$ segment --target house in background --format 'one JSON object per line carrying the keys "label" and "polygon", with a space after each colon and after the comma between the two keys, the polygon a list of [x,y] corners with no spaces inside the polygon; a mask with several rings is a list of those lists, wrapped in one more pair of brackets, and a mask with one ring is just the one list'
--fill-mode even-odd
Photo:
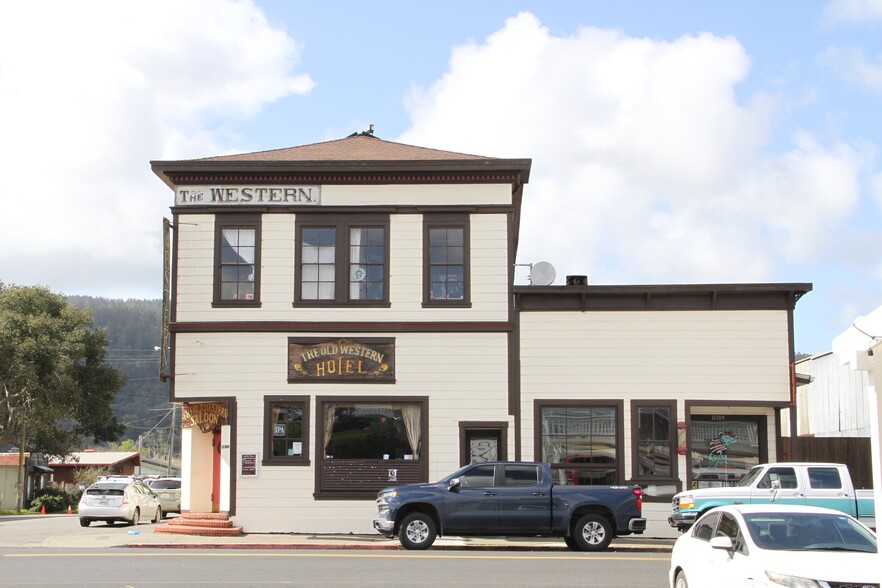
{"label": "house in background", "polygon": [[129,476],[138,474],[141,463],[140,452],[117,452],[85,451],[72,453],[63,460],[56,458],[50,458],[49,464],[54,471],[52,481],[58,485],[75,484],[75,474],[78,469],[90,467],[102,467],[107,468],[110,475]]}
{"label": "house in background", "polygon": [[[0,453],[0,510],[13,510],[18,508],[18,497],[19,465],[20,455],[17,451],[13,453]],[[48,486],[50,477],[53,470],[47,464],[42,454],[36,454],[24,453],[24,459],[25,475],[23,508],[28,508],[36,490]]]}
{"label": "house in background", "polygon": [[[809,381],[797,388],[797,435],[817,437],[870,437],[870,413],[867,372],[853,370],[847,365],[843,365],[839,357],[831,351],[800,360],[795,363],[796,373],[807,377]],[[784,433],[789,436],[789,409],[781,416]]]}

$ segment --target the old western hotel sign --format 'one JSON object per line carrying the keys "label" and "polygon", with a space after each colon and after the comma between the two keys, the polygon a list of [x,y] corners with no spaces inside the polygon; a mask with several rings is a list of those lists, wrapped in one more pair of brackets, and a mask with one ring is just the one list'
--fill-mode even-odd
{"label": "the old western hotel sign", "polygon": [[337,381],[375,383],[379,382],[386,383],[395,381],[395,338],[343,339],[300,338],[288,338],[288,381],[292,383],[307,381],[312,382],[332,382]]}

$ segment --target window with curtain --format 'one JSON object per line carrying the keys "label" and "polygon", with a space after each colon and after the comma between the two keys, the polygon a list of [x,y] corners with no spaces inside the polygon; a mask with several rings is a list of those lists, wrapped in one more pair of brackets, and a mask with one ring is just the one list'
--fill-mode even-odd
{"label": "window with curtain", "polygon": [[419,460],[422,440],[421,421],[421,408],[420,404],[340,403],[325,405],[323,417],[324,427],[324,451],[326,460]]}
{"label": "window with curtain", "polygon": [[267,465],[309,465],[308,443],[309,435],[309,397],[297,396],[264,397],[265,412],[264,419],[264,450],[263,463]]}
{"label": "window with curtain", "polygon": [[364,305],[388,303],[388,244],[389,236],[387,215],[363,215],[349,219],[341,217],[300,213],[297,218],[298,247],[296,251],[298,268],[295,304],[343,304]]}
{"label": "window with curtain", "polygon": [[214,300],[215,305],[254,305],[259,303],[260,243],[260,223],[258,215],[238,215],[225,218],[218,214],[216,222],[216,234]]}
{"label": "window with curtain", "polygon": [[539,403],[536,413],[539,442],[537,449],[537,460],[548,462],[551,466],[558,484],[596,484],[607,485],[620,483],[622,459],[621,422],[621,409],[618,402],[607,405]]}

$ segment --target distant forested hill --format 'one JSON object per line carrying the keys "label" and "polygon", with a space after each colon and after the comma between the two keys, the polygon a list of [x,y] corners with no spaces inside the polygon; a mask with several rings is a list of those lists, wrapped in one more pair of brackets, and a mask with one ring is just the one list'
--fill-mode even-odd
{"label": "distant forested hill", "polygon": [[73,306],[90,308],[93,315],[93,326],[104,328],[109,338],[106,361],[128,377],[127,383],[117,395],[114,405],[114,413],[127,427],[123,438],[137,441],[140,434],[145,454],[166,455],[168,431],[171,420],[168,383],[159,380],[159,366],[160,354],[156,347],[160,346],[161,312],[161,300],[114,300],[84,296],[72,296],[67,299]]}

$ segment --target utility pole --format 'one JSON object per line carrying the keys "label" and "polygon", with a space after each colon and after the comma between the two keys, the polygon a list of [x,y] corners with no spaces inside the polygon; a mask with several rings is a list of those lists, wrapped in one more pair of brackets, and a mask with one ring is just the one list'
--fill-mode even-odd
{"label": "utility pole", "polygon": [[172,464],[174,441],[176,414],[176,410],[177,404],[172,404],[171,422],[169,428],[168,443],[169,447],[168,448],[167,476],[172,476]]}

